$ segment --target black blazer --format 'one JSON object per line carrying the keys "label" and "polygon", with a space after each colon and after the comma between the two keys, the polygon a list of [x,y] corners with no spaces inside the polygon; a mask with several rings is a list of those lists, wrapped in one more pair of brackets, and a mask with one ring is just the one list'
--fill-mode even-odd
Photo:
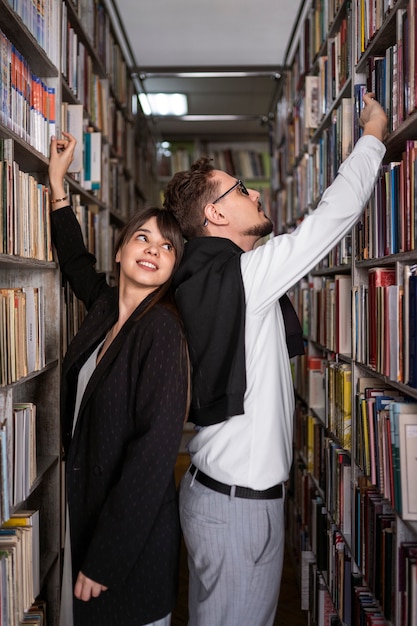
{"label": "black blazer", "polygon": [[145,624],[161,618],[172,610],[176,598],[180,529],[173,471],[178,451],[186,408],[187,388],[187,365],[180,322],[174,314],[162,305],[157,305],[137,322],[136,317],[146,303],[142,303],[125,324],[97,366],[84,393],[75,430],[71,438],[77,379],[80,368],[117,319],[118,309],[117,289],[109,287],[104,276],[94,270],[95,258],[85,250],[79,225],[70,206],[52,213],[53,236],[63,275],[70,283],[76,294],[86,304],[88,315],[68,349],[63,362],[61,400],[63,444],[66,456],[66,480],[70,523],[73,576],[74,582],[79,571],[110,589],[87,603],[74,599],[74,626]]}

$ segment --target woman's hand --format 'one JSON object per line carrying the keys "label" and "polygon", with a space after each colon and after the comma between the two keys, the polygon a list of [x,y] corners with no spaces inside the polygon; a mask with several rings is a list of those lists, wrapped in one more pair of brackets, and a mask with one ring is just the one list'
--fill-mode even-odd
{"label": "woman's hand", "polygon": [[[59,139],[51,136],[49,169],[49,180],[51,195],[51,199],[53,208],[59,208],[60,205],[68,204],[64,188],[64,178],[69,166],[73,159],[76,144],[76,140],[70,133],[62,132],[63,139]],[[63,202],[53,202],[63,197]]]}
{"label": "woman's hand", "polygon": [[78,575],[74,590],[74,594],[76,598],[80,600],[87,601],[100,595],[102,591],[106,591],[107,587],[88,578],[80,571]]}

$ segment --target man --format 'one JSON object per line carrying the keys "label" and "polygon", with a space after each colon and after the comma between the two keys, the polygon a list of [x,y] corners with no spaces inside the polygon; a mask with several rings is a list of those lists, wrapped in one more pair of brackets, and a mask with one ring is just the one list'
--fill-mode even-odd
{"label": "man", "polygon": [[294,399],[288,348],[287,311],[282,299],[286,291],[314,267],[355,224],[372,191],[385,150],[382,141],[386,133],[386,114],[369,93],[361,117],[363,134],[314,212],[305,218],[295,232],[274,237],[263,246],[253,247],[258,240],[272,231],[272,224],[260,207],[259,194],[223,171],[214,170],[206,159],[200,160],[187,171],[176,174],[167,186],[164,206],[174,213],[187,240],[185,257],[175,277],[176,297],[185,325],[193,370],[191,419],[197,426],[197,432],[189,446],[192,464],[182,481],[180,493],[181,520],[189,561],[189,626],[269,626],[273,624],[278,600],[284,551],[284,484],[288,477],[292,459],[292,438]]}

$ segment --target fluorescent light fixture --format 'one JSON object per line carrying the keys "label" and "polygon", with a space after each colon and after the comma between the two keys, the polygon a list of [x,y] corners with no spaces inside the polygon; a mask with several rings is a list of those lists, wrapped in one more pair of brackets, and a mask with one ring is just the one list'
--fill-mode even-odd
{"label": "fluorescent light fixture", "polygon": [[137,73],[142,81],[143,80],[154,78],[200,78],[204,79],[211,78],[258,78],[267,77],[277,79],[281,78],[281,74],[278,70],[256,71],[187,71],[171,72],[160,70],[162,71],[150,71],[148,72],[142,71]]}
{"label": "fluorescent light fixture", "polygon": [[233,122],[237,121],[241,122],[246,121],[257,121],[262,124],[268,121],[268,117],[264,116],[246,115],[207,115],[201,114],[203,115],[187,115],[175,116],[171,115],[163,116],[164,122],[174,121],[175,122],[179,121],[190,122]]}
{"label": "fluorescent light fixture", "polygon": [[141,93],[139,97],[143,112],[145,115],[168,116],[179,116],[186,115],[188,111],[188,104],[185,94],[175,93]]}
{"label": "fluorescent light fixture", "polygon": [[207,115],[204,114],[200,115],[185,115],[181,116],[181,120],[189,122],[202,122],[200,121],[209,122],[217,122],[222,121],[226,122],[237,121],[251,121],[259,119],[259,116],[239,115],[225,115],[221,114],[217,115]]}
{"label": "fluorescent light fixture", "polygon": [[147,94],[143,93],[139,93],[139,100],[144,114],[148,116],[152,114],[151,106],[150,105]]}

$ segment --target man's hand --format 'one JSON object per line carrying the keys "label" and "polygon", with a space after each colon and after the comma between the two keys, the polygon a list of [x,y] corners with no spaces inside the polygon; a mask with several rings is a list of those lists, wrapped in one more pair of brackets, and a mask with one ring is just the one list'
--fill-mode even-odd
{"label": "man's hand", "polygon": [[100,595],[102,591],[106,591],[108,589],[105,586],[88,578],[80,571],[78,575],[74,590],[74,594],[76,598],[80,600],[87,601]]}
{"label": "man's hand", "polygon": [[363,135],[372,135],[382,141],[387,137],[387,117],[385,112],[379,103],[375,99],[373,93],[366,93],[364,97],[365,106],[361,113],[359,122],[363,129]]}

